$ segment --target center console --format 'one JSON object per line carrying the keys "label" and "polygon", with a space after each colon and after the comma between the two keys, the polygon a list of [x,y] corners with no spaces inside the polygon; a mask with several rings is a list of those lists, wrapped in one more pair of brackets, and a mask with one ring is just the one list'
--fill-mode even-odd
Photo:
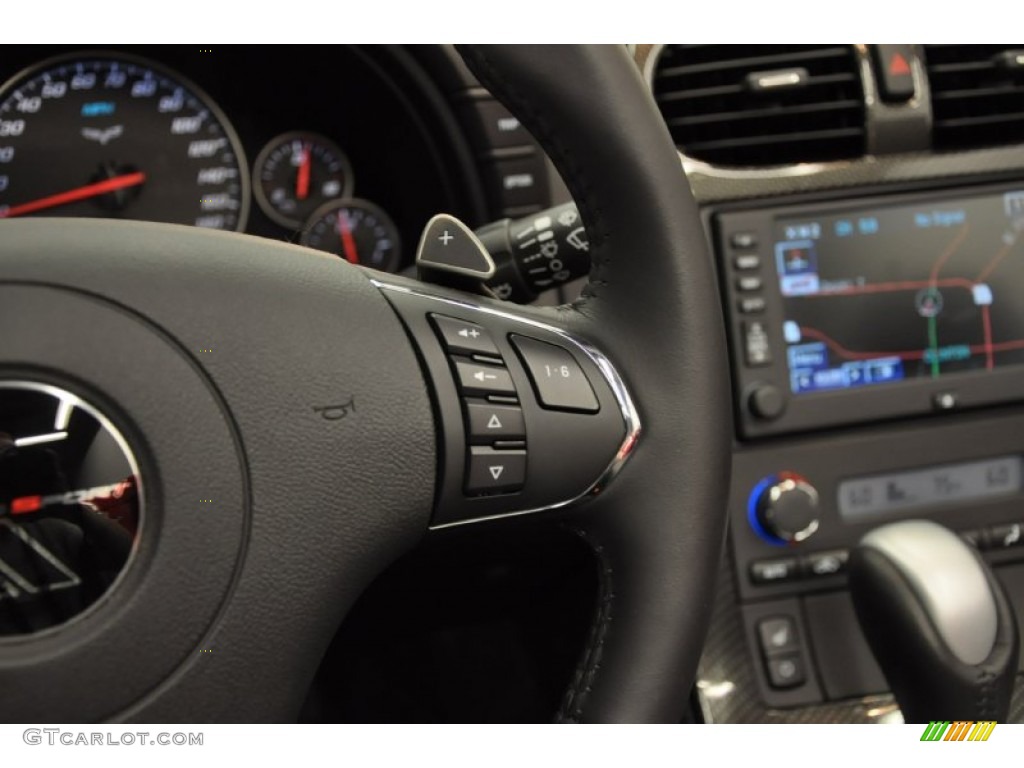
{"label": "center console", "polygon": [[[730,501],[730,579],[739,617],[736,630],[763,706],[780,710],[830,706],[885,693],[887,685],[860,632],[846,588],[845,568],[850,549],[874,526],[905,518],[932,519],[958,532],[995,566],[1020,618],[1024,620],[1024,408],[1024,183],[1004,183],[767,206],[720,207],[708,213],[718,257],[731,344],[737,436]],[[704,687],[717,684],[705,673]]]}

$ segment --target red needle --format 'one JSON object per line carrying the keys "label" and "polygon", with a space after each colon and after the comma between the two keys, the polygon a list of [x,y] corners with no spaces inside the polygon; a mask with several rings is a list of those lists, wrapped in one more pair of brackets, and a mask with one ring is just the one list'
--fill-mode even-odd
{"label": "red needle", "polygon": [[90,198],[127,188],[143,184],[147,177],[142,171],[118,176],[99,182],[80,187],[9,208],[5,211],[0,209],[0,218],[7,218],[20,216]]}
{"label": "red needle", "polygon": [[338,232],[341,238],[344,254],[347,261],[353,264],[359,264],[357,246],[353,235],[348,217],[345,212],[339,210],[337,219],[338,223]]}
{"label": "red needle", "polygon": [[296,183],[296,195],[299,200],[304,200],[308,197],[310,181],[311,160],[309,146],[307,143],[303,146],[301,162],[298,171]]}

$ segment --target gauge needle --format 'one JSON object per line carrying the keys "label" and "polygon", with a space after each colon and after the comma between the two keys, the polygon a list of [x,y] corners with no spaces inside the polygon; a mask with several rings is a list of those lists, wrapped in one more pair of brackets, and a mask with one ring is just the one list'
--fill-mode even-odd
{"label": "gauge needle", "polygon": [[300,200],[305,200],[309,195],[311,161],[309,144],[303,146],[301,161],[298,171],[296,182],[296,197]]}
{"label": "gauge needle", "polygon": [[348,217],[344,212],[339,211],[337,219],[338,223],[338,232],[340,236],[345,257],[347,261],[353,264],[359,264],[357,246],[353,235]]}
{"label": "gauge needle", "polygon": [[28,214],[98,196],[119,190],[143,184],[147,178],[144,172],[136,172],[115,177],[11,207],[6,210],[0,210],[0,218],[9,218]]}

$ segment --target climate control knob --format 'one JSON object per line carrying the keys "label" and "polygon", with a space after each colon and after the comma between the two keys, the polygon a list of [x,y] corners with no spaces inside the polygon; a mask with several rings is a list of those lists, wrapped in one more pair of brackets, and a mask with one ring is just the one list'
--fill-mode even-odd
{"label": "climate control knob", "polygon": [[757,534],[773,544],[792,544],[804,541],[814,534],[819,526],[818,512],[819,494],[812,484],[805,478],[793,472],[782,472],[764,479],[757,485],[750,497],[748,512],[749,522]]}

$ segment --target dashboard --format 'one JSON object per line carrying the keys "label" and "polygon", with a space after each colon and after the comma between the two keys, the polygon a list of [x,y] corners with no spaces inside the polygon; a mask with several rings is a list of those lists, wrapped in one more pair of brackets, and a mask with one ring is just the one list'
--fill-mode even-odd
{"label": "dashboard", "polygon": [[[506,208],[526,212],[544,201],[534,199],[545,179],[530,141],[520,141],[495,102],[462,109],[455,102],[463,95],[444,92],[409,50],[396,47],[263,47],[261,56],[253,56],[251,47],[134,46],[97,50],[52,46],[5,46],[0,64],[0,216],[103,216],[189,224],[301,243],[377,269],[396,272],[408,268],[423,225],[437,210],[449,211],[476,226]],[[481,167],[478,160],[491,152],[486,121],[506,120],[497,136],[502,156],[512,157],[523,168],[508,167],[520,176],[510,201],[488,195],[486,184],[501,180],[496,159]],[[468,96],[462,106],[476,106]]]}
{"label": "dashboard", "polygon": [[[727,555],[697,688],[703,718],[713,722],[880,722],[900,716],[858,623],[846,585],[846,560],[861,538],[879,525],[908,518],[932,519],[961,534],[995,569],[1019,616],[1024,616],[1024,490],[1021,477],[1024,307],[1020,301],[1024,182],[1024,132],[1016,114],[1024,89],[1018,57],[1024,46],[843,45],[750,47],[665,45],[637,47],[637,58],[680,152],[680,160],[700,204],[717,263],[732,357],[735,430]],[[1011,719],[1024,718],[1024,693],[1019,676]]]}
{"label": "dashboard", "polygon": [[[714,722],[878,722],[894,716],[896,705],[860,631],[846,587],[845,566],[851,548],[873,527],[894,520],[920,516],[948,525],[985,554],[1024,620],[1024,272],[1024,46],[850,45],[817,46],[633,45],[637,65],[679,148],[680,165],[694,191],[716,259],[730,345],[735,421],[729,539],[697,690],[701,718]],[[501,218],[517,219],[572,200],[536,141],[468,72],[450,46],[362,47],[247,47],[133,46],[91,51],[57,46],[6,46],[0,56],[0,217],[64,215],[123,217],[192,224],[309,245],[370,268],[409,271],[424,224],[441,210],[478,227]],[[572,300],[580,285],[567,282],[541,301]],[[1019,678],[1013,717],[1024,720],[1024,678]]]}

